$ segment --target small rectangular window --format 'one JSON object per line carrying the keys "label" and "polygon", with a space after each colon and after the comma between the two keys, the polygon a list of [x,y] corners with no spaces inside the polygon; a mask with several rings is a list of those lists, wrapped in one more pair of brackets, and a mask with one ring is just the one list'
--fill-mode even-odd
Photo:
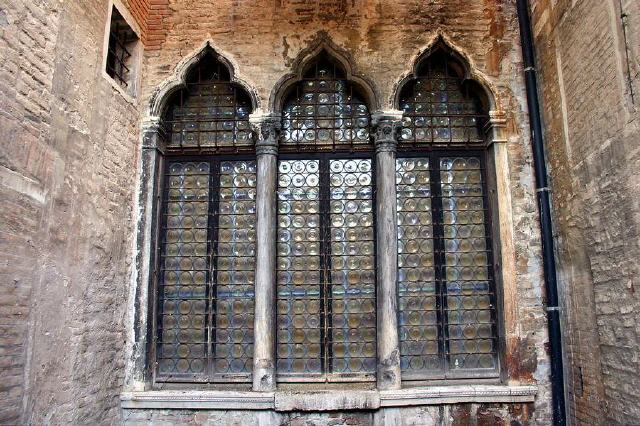
{"label": "small rectangular window", "polygon": [[133,94],[133,89],[135,77],[135,63],[139,39],[137,35],[119,11],[113,6],[111,17],[107,50],[106,67],[106,72],[113,80],[130,94]]}

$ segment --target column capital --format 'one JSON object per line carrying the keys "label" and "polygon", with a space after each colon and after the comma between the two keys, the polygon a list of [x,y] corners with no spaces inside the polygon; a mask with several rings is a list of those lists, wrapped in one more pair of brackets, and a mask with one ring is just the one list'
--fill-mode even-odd
{"label": "column capital", "polygon": [[489,119],[485,126],[485,133],[489,135],[489,143],[506,143],[508,142],[504,134],[507,124],[507,120],[506,115],[504,112],[497,110],[489,111]]}
{"label": "column capital", "polygon": [[278,149],[278,141],[281,128],[281,119],[280,115],[274,114],[251,114],[249,120],[255,136],[256,155],[261,155],[265,154],[272,155],[277,155]]}
{"label": "column capital", "polygon": [[162,124],[162,119],[158,116],[149,116],[142,120],[141,124],[142,144],[143,148],[158,149],[163,149],[163,142],[166,136],[166,132],[165,128]]}
{"label": "column capital", "polygon": [[376,148],[376,152],[395,152],[397,145],[397,135],[402,123],[402,111],[394,110],[387,111],[377,111],[372,114],[372,127],[374,134],[374,141]]}

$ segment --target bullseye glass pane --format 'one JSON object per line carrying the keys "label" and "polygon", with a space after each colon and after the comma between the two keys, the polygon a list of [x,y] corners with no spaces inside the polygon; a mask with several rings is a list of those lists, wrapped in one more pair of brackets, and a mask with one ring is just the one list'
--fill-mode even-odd
{"label": "bullseye glass pane", "polygon": [[170,164],[167,176],[167,184],[164,195],[164,223],[162,233],[159,285],[160,292],[157,339],[158,351],[157,357],[159,373],[177,375],[202,375],[206,372],[207,320],[207,290],[210,285],[209,266],[207,254],[207,242],[210,237],[208,229],[210,194],[210,164],[203,162],[177,162]]}
{"label": "bullseye glass pane", "polygon": [[330,62],[321,60],[312,67],[295,89],[287,101],[283,110],[283,128],[281,139],[281,145],[283,149],[305,146],[317,150],[329,150],[333,148],[365,147],[370,144],[370,136],[369,132],[370,116],[367,106],[352,85],[344,77],[344,72]]}
{"label": "bullseye glass pane", "polygon": [[253,140],[249,123],[249,114],[251,110],[251,101],[246,92],[230,81],[227,69],[211,56],[207,54],[189,73],[185,87],[175,94],[173,104],[169,107],[167,116],[164,121],[168,127],[170,135],[167,147],[169,151],[178,149],[182,152],[192,150],[215,152],[247,148],[253,146]]}
{"label": "bullseye glass pane", "polygon": [[441,305],[441,298],[436,281],[434,251],[434,232],[432,212],[432,200],[429,158],[400,158],[396,162],[397,215],[398,219],[398,278],[399,300],[399,328],[401,351],[401,365],[403,373],[415,373],[443,370],[442,341],[438,310]]}
{"label": "bullseye glass pane", "polygon": [[217,239],[215,254],[217,284],[215,294],[215,328],[213,365],[215,373],[250,373],[252,368],[253,342],[255,246],[255,227],[256,165],[255,161],[221,161],[219,177]]}
{"label": "bullseye glass pane", "polygon": [[331,371],[335,373],[369,373],[375,371],[376,343],[374,230],[373,208],[372,163],[370,159],[337,159],[329,161],[330,261],[330,314],[328,327],[329,331],[329,360]]}
{"label": "bullseye glass pane", "polygon": [[483,179],[480,159],[474,157],[446,157],[439,160],[442,198],[442,205],[444,248],[444,266],[446,286],[446,305],[448,361],[450,369],[496,369],[496,354],[497,348],[494,319],[495,315],[494,294],[491,270],[490,244],[487,235],[487,219],[484,206]]}
{"label": "bullseye glass pane", "polygon": [[252,365],[255,238],[255,197],[256,161],[215,161],[208,162],[171,162],[168,166],[163,201],[163,225],[161,233],[161,271],[159,281],[157,352],[159,380],[222,380],[221,373],[228,377],[236,373],[237,380],[248,380]]}
{"label": "bullseye glass pane", "polygon": [[279,373],[322,373],[323,352],[322,343],[323,327],[322,318],[324,307],[321,295],[322,282],[321,257],[320,198],[320,160],[284,160],[279,162],[277,214],[278,221],[277,234],[277,368]]}
{"label": "bullseye glass pane", "polygon": [[482,129],[487,120],[486,114],[476,96],[469,92],[468,88],[456,73],[449,69],[445,61],[439,62],[434,61],[423,67],[418,77],[409,82],[402,92],[400,102],[400,106],[403,111],[403,120],[400,132],[400,142],[405,144],[458,145],[480,144],[484,141]]}

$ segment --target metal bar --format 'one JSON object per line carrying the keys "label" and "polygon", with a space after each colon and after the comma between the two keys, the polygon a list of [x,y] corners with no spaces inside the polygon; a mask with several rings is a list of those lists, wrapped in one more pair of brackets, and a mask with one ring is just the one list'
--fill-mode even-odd
{"label": "metal bar", "polygon": [[207,346],[206,350],[207,358],[207,371],[210,376],[215,373],[214,361],[215,357],[216,345],[214,341],[214,333],[216,333],[216,296],[217,289],[219,224],[220,171],[220,160],[214,160],[210,162],[210,181],[208,219],[209,232],[212,236],[211,240],[215,242],[214,244],[208,243],[207,251],[208,255],[208,264],[209,274],[206,287],[208,292],[206,311],[208,316],[207,331]]}

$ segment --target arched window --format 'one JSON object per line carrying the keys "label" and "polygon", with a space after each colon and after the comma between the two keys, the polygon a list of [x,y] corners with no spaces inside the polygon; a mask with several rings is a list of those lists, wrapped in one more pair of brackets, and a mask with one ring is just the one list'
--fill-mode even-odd
{"label": "arched window", "polygon": [[206,382],[251,381],[253,340],[253,295],[254,287],[256,166],[254,149],[248,121],[251,105],[249,95],[239,86],[230,82],[230,71],[218,61],[213,51],[209,49],[200,61],[188,74],[185,87],[173,95],[168,104],[163,122],[167,130],[167,140],[161,213],[159,221],[155,342],[156,381],[199,381]]}
{"label": "arched window", "polygon": [[464,66],[442,49],[437,50],[420,63],[413,78],[406,83],[400,92],[399,105],[403,113],[403,123],[400,132],[396,169],[398,232],[398,274],[401,363],[403,380],[456,377],[496,376],[498,367],[497,348],[496,306],[487,197],[483,127],[488,120],[485,97],[476,84],[465,79]]}
{"label": "arched window", "polygon": [[277,372],[279,381],[330,381],[374,379],[376,363],[376,314],[375,289],[373,147],[369,137],[370,114],[363,96],[354,83],[346,80],[344,69],[324,52],[307,67],[302,79],[286,94],[282,115],[282,128],[278,169],[277,290]]}

